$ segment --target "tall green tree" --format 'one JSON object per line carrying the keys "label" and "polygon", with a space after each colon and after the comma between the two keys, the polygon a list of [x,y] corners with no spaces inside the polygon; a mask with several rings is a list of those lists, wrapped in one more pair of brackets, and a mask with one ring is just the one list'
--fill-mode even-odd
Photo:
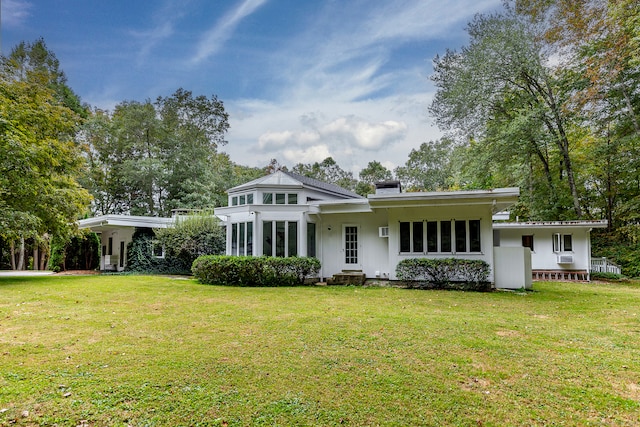
{"label": "tall green tree", "polygon": [[[572,118],[563,107],[567,101],[567,93],[563,86],[563,76],[555,73],[547,66],[548,59],[535,31],[528,21],[509,11],[503,14],[478,15],[467,27],[471,42],[459,51],[448,51],[444,56],[435,58],[433,80],[438,89],[430,110],[441,127],[466,142],[472,139],[482,144],[489,143],[488,135],[494,137],[502,134],[517,133],[525,137],[518,141],[523,163],[528,159],[537,159],[544,170],[557,169],[560,183],[567,186],[574,217],[582,217],[582,207],[573,165],[572,151],[569,129]],[[501,162],[504,158],[498,155],[490,161]]]}
{"label": "tall green tree", "polygon": [[448,181],[451,174],[450,162],[453,148],[452,140],[445,138],[439,140],[422,143],[418,149],[412,149],[408,159],[404,166],[397,167],[395,171],[396,176],[408,191],[434,191],[448,189],[449,185]]}
{"label": "tall green tree", "polygon": [[[69,237],[74,233],[74,221],[85,211],[90,199],[89,193],[78,184],[77,178],[84,164],[80,150],[72,137],[81,118],[67,106],[54,90],[51,73],[36,66],[23,71],[11,56],[2,60],[2,69],[0,75],[0,236],[15,249],[17,243],[19,259],[16,263],[12,249],[12,267],[19,269],[25,268],[25,240],[31,240],[34,250],[33,268],[44,267],[50,250],[49,242],[52,236]],[[55,56],[47,51],[51,61],[55,60]]]}

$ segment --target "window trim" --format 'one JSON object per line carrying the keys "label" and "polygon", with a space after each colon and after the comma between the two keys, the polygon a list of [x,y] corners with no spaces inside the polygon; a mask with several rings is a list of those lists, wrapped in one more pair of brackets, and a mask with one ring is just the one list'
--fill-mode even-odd
{"label": "window trim", "polygon": [[241,221],[239,222],[235,222],[231,224],[231,236],[230,247],[232,256],[253,256],[254,238],[255,235],[253,227],[253,221]]}
{"label": "window trim", "polygon": [[[279,256],[278,234],[279,226],[282,234],[283,244],[284,245],[282,257],[293,257],[299,255],[300,246],[299,242],[300,238],[300,221],[291,221],[287,220],[283,221],[270,220],[262,221],[263,233],[262,241],[263,243],[263,247],[262,251],[264,256]],[[265,253],[266,246],[265,241],[267,234],[264,232],[266,224],[270,224],[270,231],[269,236],[271,239],[271,254]],[[294,243],[296,247],[291,248],[290,241],[291,228],[294,223],[296,235]]]}
{"label": "window trim", "polygon": [[[481,219],[473,218],[471,219],[429,220],[415,221],[399,221],[398,232],[398,253],[402,255],[421,254],[482,254],[482,224]],[[458,232],[462,232],[465,241],[458,239]],[[443,250],[443,242],[449,245],[444,246],[447,250]],[[432,251],[434,242],[436,250]],[[421,237],[415,235],[417,231]],[[480,250],[471,250],[476,247]],[[473,232],[477,230],[477,236]],[[473,226],[474,221],[477,225]]]}
{"label": "window trim", "polygon": [[[561,233],[553,233],[552,238],[552,249],[554,253],[574,253],[573,246],[573,235],[570,233],[565,234]],[[567,237],[570,243],[568,250],[566,247]]]}

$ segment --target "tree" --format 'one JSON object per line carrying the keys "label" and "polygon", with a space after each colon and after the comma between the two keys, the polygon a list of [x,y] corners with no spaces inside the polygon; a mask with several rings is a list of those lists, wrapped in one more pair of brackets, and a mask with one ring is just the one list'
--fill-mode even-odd
{"label": "tree", "polygon": [[[482,143],[490,129],[494,135],[502,133],[501,126],[519,126],[527,131],[529,136],[521,142],[529,148],[521,152],[525,158],[540,159],[539,154],[545,155],[546,141],[550,142],[558,157],[557,167],[568,188],[575,217],[582,217],[582,209],[574,172],[570,141],[567,127],[572,118],[564,108],[567,95],[562,86],[562,76],[553,73],[546,65],[548,61],[532,27],[517,15],[509,12],[503,15],[479,15],[467,26],[471,41],[460,52],[448,51],[444,56],[435,58],[433,79],[438,89],[430,110],[443,129],[456,132],[466,140],[473,139]],[[501,157],[491,159],[500,163]]]}
{"label": "tree", "polygon": [[356,182],[352,173],[344,170],[340,167],[332,157],[327,157],[321,163],[316,162],[312,164],[306,164],[298,163],[293,167],[292,172],[328,183],[334,184],[351,191],[355,190]]}
{"label": "tree", "polygon": [[397,177],[408,191],[434,191],[447,189],[449,186],[447,181],[451,174],[450,165],[450,160],[453,148],[452,140],[445,138],[435,141],[431,141],[427,143],[422,143],[418,149],[412,149],[408,159],[404,166],[396,168],[395,173]]}
{"label": "tree", "polygon": [[83,181],[95,196],[94,211],[101,213],[127,213],[135,215],[169,215],[172,209],[216,207],[220,202],[219,175],[217,168],[223,160],[218,156],[217,147],[226,144],[224,135],[228,127],[228,117],[221,102],[215,97],[194,96],[190,91],[179,89],[169,97],[159,97],[155,103],[128,101],[118,104],[111,114],[98,110],[94,111],[77,139],[86,146],[89,170]]}
{"label": "tree", "polygon": [[[52,236],[64,238],[71,236],[75,232],[74,221],[85,211],[90,199],[88,192],[80,187],[76,179],[83,165],[82,156],[72,137],[80,118],[75,112],[66,106],[51,87],[50,74],[36,68],[19,73],[12,58],[2,58],[2,72],[0,76],[0,237],[11,243],[12,268],[23,269],[26,263],[25,248],[29,240],[34,250],[33,268],[44,268],[49,255],[50,247],[49,243]],[[19,243],[19,260],[14,259],[15,243]]]}
{"label": "tree", "polygon": [[359,181],[356,186],[356,192],[362,196],[375,193],[375,184],[378,182],[388,181],[393,179],[393,173],[377,161],[372,161],[368,163],[367,167],[361,170],[359,174]]}

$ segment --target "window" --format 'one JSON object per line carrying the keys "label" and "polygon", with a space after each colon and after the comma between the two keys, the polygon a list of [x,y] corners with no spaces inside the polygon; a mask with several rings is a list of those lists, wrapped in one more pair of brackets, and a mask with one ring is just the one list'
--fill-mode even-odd
{"label": "window", "polygon": [[559,233],[554,233],[553,238],[553,252],[572,252],[572,234],[565,234],[563,235]]}
{"label": "window", "polygon": [[298,252],[298,223],[293,221],[263,221],[263,255],[268,256],[276,256],[280,257],[293,256],[297,256]]}
{"label": "window", "polygon": [[[451,221],[426,221],[426,227],[424,222],[400,222],[400,253],[432,253],[463,252],[481,252],[481,224],[480,220],[457,220]],[[426,248],[425,245],[425,231],[426,233]]]}
{"label": "window", "polygon": [[113,239],[114,238],[110,237],[108,239],[108,250],[107,255],[113,255]]}
{"label": "window", "polygon": [[316,223],[307,223],[307,256],[312,257],[316,256]]}
{"label": "window", "polygon": [[[263,193],[263,204],[276,204],[283,205],[288,204],[290,205],[298,203],[298,193]],[[248,203],[252,203],[252,200],[247,202]]]}
{"label": "window", "polygon": [[253,222],[244,222],[240,223],[233,223],[231,226],[231,254],[238,256],[249,256],[253,255],[252,245],[253,231]]}
{"label": "window", "polygon": [[427,221],[427,252],[438,252],[438,225],[437,221]]}
{"label": "window", "polygon": [[249,194],[245,194],[233,196],[230,199],[230,205],[233,206],[239,206],[253,203],[253,195],[254,194],[250,193]]}
{"label": "window", "polygon": [[451,237],[451,221],[441,221],[440,224],[440,238],[441,236],[440,252],[452,252]]}
{"label": "window", "polygon": [[165,253],[164,246],[158,241],[153,240],[151,243],[152,256],[156,258],[163,258],[165,257]]}
{"label": "window", "polygon": [[125,251],[125,243],[126,242],[122,241],[120,243],[120,250],[119,267],[124,267]]}
{"label": "window", "polygon": [[532,235],[523,235],[522,238],[522,246],[525,247],[530,248],[532,252],[534,249],[534,236]]}

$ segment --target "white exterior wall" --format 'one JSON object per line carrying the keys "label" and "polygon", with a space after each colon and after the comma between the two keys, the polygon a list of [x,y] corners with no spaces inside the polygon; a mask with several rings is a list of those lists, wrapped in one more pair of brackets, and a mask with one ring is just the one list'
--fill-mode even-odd
{"label": "white exterior wall", "polygon": [[[360,270],[369,278],[379,277],[384,279],[389,278],[388,238],[379,237],[379,227],[387,226],[387,214],[383,211],[370,213],[330,214],[317,215],[316,225],[318,252],[317,254],[322,263],[321,276],[327,278],[346,269],[356,269]],[[348,265],[344,263],[345,255],[343,231],[345,226],[358,226],[358,266]]]}
{"label": "white exterior wall", "polygon": [[[533,235],[532,268],[534,270],[590,270],[590,236],[588,228],[554,227],[556,228],[544,228],[512,229],[504,228],[500,229],[500,247],[522,247],[522,235]],[[556,253],[553,250],[553,235],[557,233],[572,235],[572,241],[573,251]],[[574,258],[574,264],[558,264],[558,254],[571,254]]]}
{"label": "white exterior wall", "polygon": [[[100,270],[110,269],[114,269],[113,265],[115,260],[115,271],[123,271],[127,264],[127,258],[126,249],[128,244],[132,242],[132,237],[135,231],[134,227],[121,228],[110,230],[106,230],[101,233],[101,247]],[[112,238],[112,254],[107,257],[109,242],[109,238]],[[124,242],[124,254],[120,253],[121,242]],[[107,247],[107,253],[102,253],[102,248]],[[123,267],[120,266],[120,261],[124,256]],[[104,261],[111,261],[108,265]]]}
{"label": "white exterior wall", "polygon": [[495,287],[498,289],[532,289],[532,278],[531,255],[530,249],[526,247],[493,247],[495,261],[494,268]]}
{"label": "white exterior wall", "polygon": [[[395,269],[397,264],[403,259],[420,257],[439,258],[445,258],[454,257],[464,259],[476,259],[483,260],[493,267],[493,238],[491,205],[449,206],[421,208],[401,208],[389,209],[389,247],[388,251],[389,265],[391,270],[390,279],[397,280]],[[400,253],[400,222],[413,221],[448,221],[450,220],[480,220],[481,246],[481,252],[465,252],[457,253],[453,252],[439,253]],[[490,283],[494,281],[492,268],[489,278]],[[452,248],[455,252],[455,241]]]}

